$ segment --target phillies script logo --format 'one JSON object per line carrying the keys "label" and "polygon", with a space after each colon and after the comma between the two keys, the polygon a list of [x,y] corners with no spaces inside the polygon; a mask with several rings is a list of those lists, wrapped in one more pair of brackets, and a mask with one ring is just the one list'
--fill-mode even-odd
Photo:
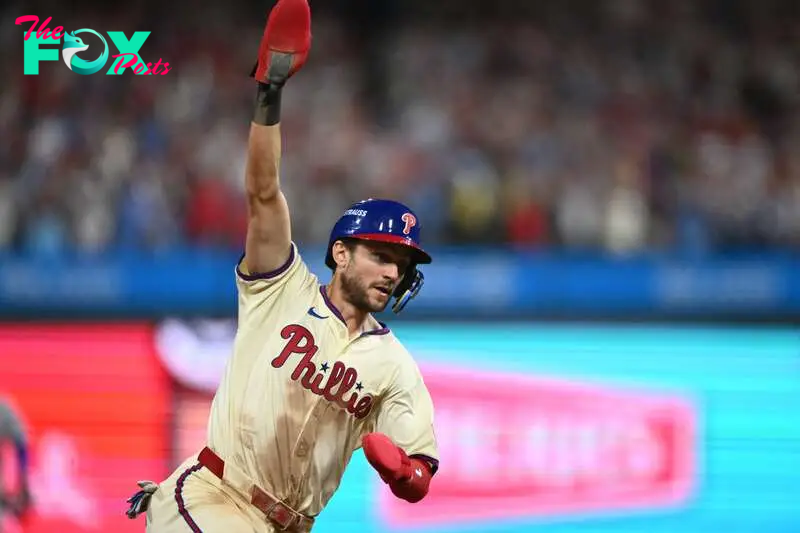
{"label": "phillies script logo", "polygon": [[425,499],[411,507],[380,491],[383,517],[393,526],[435,526],[463,520],[471,523],[499,518],[575,516],[598,511],[665,508],[681,505],[691,494],[695,477],[695,419],[693,407],[682,398],[538,378],[469,372],[446,367],[423,367],[424,378],[436,407],[436,427],[440,456],[446,459]]}
{"label": "phillies script logo", "polygon": [[[15,22],[18,26],[30,21],[31,25],[24,37],[24,75],[38,75],[40,61],[59,61],[59,51],[54,48],[44,48],[40,46],[50,44],[59,45],[63,43],[60,55],[67,67],[74,72],[83,75],[90,75],[96,73],[105,67],[109,58],[109,44],[101,33],[87,28],[66,32],[61,25],[51,29],[47,26],[53,17],[49,17],[39,26],[39,17],[35,15],[25,15],[17,18]],[[114,60],[106,75],[119,75],[127,68],[132,68],[135,74],[165,74],[170,71],[168,62],[162,63],[161,57],[156,64],[145,63],[137,53],[151,32],[136,31],[129,40],[122,31],[108,31],[108,36],[119,52],[111,56]],[[92,35],[99,40],[102,50],[97,58],[91,61],[80,58],[77,54],[91,48],[80,35]],[[93,52],[97,45],[92,45]]]}
{"label": "phillies script logo", "polygon": [[[318,350],[313,336],[309,330],[299,325],[288,325],[282,329],[281,336],[289,341],[279,355],[270,362],[274,368],[281,368],[293,354],[303,355],[291,375],[291,379],[298,382],[305,388],[345,409],[355,417],[359,419],[365,418],[372,409],[373,399],[370,395],[361,396],[356,392],[350,392],[353,386],[359,391],[364,388],[358,380],[357,370],[346,366],[340,361],[336,361],[330,369],[330,374],[327,374],[327,365],[323,364],[318,370],[312,359]],[[349,397],[345,401],[345,395],[349,393]],[[327,376],[327,383],[322,384]]]}

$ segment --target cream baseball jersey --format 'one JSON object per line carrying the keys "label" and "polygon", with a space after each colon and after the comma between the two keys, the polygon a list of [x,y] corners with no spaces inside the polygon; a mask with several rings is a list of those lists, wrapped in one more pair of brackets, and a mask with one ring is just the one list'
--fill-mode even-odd
{"label": "cream baseball jersey", "polygon": [[212,403],[208,431],[208,445],[227,462],[232,462],[256,483],[305,515],[317,516],[331,498],[354,451],[361,447],[361,437],[372,430],[386,434],[409,455],[425,458],[435,471],[438,466],[438,452],[433,428],[433,404],[416,363],[390,330],[370,316],[366,330],[351,337],[340,314],[327,298],[325,288],[309,270],[292,243],[289,259],[277,272],[261,275],[249,275],[240,262],[236,270],[239,305],[239,323],[234,349]]}

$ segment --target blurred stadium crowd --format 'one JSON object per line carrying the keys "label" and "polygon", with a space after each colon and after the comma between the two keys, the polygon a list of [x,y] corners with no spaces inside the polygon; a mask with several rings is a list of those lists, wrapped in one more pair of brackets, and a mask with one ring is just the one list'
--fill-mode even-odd
{"label": "blurred stadium crowd", "polygon": [[[299,243],[323,243],[334,220],[348,203],[366,197],[391,197],[410,202],[424,222],[424,239],[431,244],[505,244],[525,248],[631,251],[642,250],[714,251],[796,247],[800,242],[800,5],[789,1],[740,2],[611,0],[600,2],[498,0],[493,18],[481,25],[481,10],[463,2],[412,10],[394,21],[390,12],[372,32],[352,32],[354,25],[371,23],[369,17],[315,8],[314,45],[307,68],[290,82],[283,109],[284,149],[282,181],[293,210],[293,230]],[[55,17],[51,26],[152,32],[141,52],[146,61],[169,60],[173,70],[163,77],[79,76],[57,62],[42,62],[39,76],[23,76],[22,36],[27,27],[15,26],[14,19],[32,10],[15,2],[0,10],[3,84],[0,104],[0,250],[37,254],[90,253],[168,249],[189,244],[240,248],[244,229],[243,171],[254,90],[248,75],[262,30],[264,7],[253,2],[207,6],[178,1],[161,6],[132,3],[66,11],[54,3],[34,14]]]}

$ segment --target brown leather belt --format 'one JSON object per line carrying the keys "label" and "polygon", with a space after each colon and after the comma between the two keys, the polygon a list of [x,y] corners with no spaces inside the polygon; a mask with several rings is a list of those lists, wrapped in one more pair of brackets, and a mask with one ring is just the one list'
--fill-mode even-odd
{"label": "brown leather belt", "polygon": [[[253,483],[250,503],[263,512],[269,520],[279,527],[281,531],[287,531],[291,528],[300,528],[308,532],[315,520],[296,511],[281,501],[275,498]],[[224,475],[225,463],[218,455],[206,446],[198,455],[198,462],[222,480]]]}

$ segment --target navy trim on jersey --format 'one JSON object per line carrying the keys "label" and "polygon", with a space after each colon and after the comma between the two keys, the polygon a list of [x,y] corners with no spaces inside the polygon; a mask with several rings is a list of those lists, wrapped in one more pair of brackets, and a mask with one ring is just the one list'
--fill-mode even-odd
{"label": "navy trim on jersey", "polygon": [[295,250],[294,245],[291,245],[289,257],[283,265],[277,269],[266,273],[256,273],[246,274],[241,271],[240,266],[246,254],[242,254],[242,255],[237,263],[236,268],[237,275],[245,281],[252,281],[272,279],[284,273],[293,263],[295,255]]}
{"label": "navy trim on jersey", "polygon": [[379,322],[379,323],[381,327],[377,329],[369,331],[364,333],[364,335],[385,335],[389,333],[390,331],[389,327],[384,323],[383,322]]}
{"label": "navy trim on jersey", "polygon": [[176,483],[175,494],[175,498],[178,508],[179,513],[188,525],[192,532],[197,533],[202,533],[202,531],[193,519],[186,508],[182,493],[184,484],[188,476],[202,468],[202,465],[198,463],[184,471],[178,479]]}
{"label": "navy trim on jersey", "polygon": [[324,285],[320,287],[320,292],[323,298],[326,305],[346,327],[346,322],[338,309],[330,300],[327,294],[326,287]]}

